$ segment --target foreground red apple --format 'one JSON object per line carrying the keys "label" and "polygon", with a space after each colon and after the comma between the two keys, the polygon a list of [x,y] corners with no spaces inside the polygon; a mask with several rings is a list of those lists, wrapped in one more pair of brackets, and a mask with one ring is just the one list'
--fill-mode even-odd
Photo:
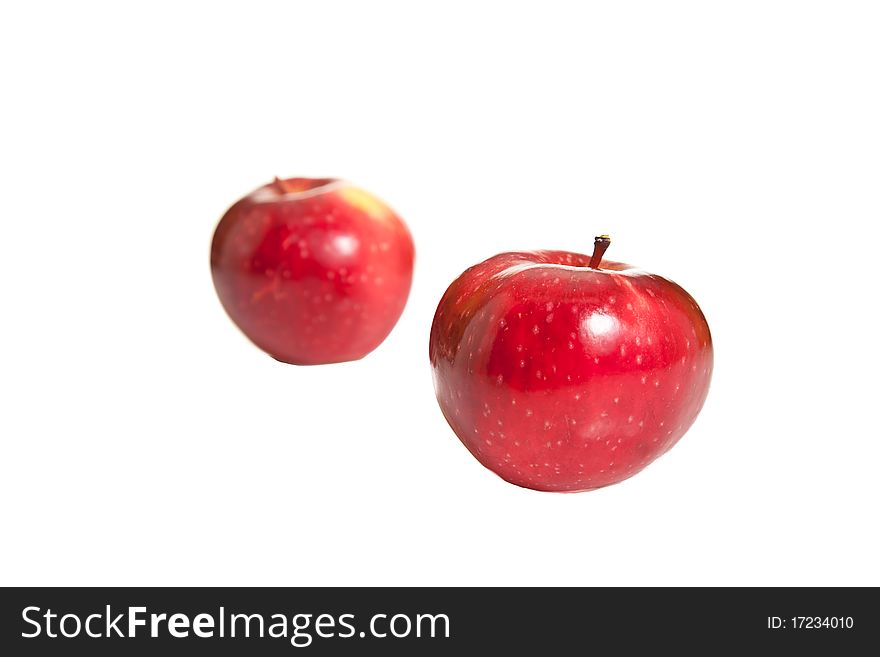
{"label": "foreground red apple", "polygon": [[406,303],[412,280],[414,248],[408,228],[389,208],[373,196],[345,182],[331,179],[295,178],[271,182],[235,203],[222,218],[213,237],[211,260],[213,279],[219,298],[230,317],[256,345],[280,361],[296,364],[317,364],[357,360],[376,348],[392,330]]}
{"label": "foreground red apple", "polygon": [[466,447],[485,466],[513,484],[542,491],[583,491],[614,484],[635,474],[673,446],[690,427],[705,401],[712,371],[713,353],[709,328],[697,303],[676,283],[624,264],[601,260],[610,240],[597,237],[593,257],[561,251],[502,253],[467,270],[448,288],[437,309],[431,332],[429,349],[437,397],[446,419]]}

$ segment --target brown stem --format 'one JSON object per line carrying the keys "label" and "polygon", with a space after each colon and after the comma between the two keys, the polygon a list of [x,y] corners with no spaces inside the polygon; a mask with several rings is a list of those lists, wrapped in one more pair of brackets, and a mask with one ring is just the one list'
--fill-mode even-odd
{"label": "brown stem", "polygon": [[286,186],[284,181],[280,179],[276,176],[274,179],[272,184],[283,194],[289,193]]}
{"label": "brown stem", "polygon": [[594,238],[594,250],[588,266],[593,269],[598,269],[604,255],[610,245],[611,241],[609,235],[601,235]]}

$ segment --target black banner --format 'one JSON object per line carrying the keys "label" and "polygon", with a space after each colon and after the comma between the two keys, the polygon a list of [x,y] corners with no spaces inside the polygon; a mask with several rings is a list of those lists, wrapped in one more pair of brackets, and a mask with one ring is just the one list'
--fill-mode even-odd
{"label": "black banner", "polygon": [[878,624],[876,589],[809,588],[779,589],[505,588],[10,588],[2,590],[0,655],[47,655],[60,654],[119,655],[140,654],[191,655],[195,654],[430,655],[459,654],[459,650],[490,649],[492,654],[587,654],[600,647],[617,649],[625,654],[644,648],[713,654],[720,649],[798,650],[802,653],[849,654],[876,644]]}

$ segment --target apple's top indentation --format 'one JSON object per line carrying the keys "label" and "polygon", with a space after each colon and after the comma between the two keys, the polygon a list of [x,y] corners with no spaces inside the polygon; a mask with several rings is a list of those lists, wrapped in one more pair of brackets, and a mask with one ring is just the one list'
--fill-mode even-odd
{"label": "apple's top indentation", "polygon": [[276,176],[272,182],[257,189],[250,195],[250,199],[255,202],[276,202],[280,200],[293,200],[302,199],[323,194],[344,186],[348,185],[347,181],[335,178],[312,178],[296,177],[283,179]]}
{"label": "apple's top indentation", "polygon": [[309,191],[336,182],[336,180],[331,178],[320,178],[316,179],[310,178],[297,178],[281,179],[276,176],[273,181],[272,185],[281,193],[285,194]]}

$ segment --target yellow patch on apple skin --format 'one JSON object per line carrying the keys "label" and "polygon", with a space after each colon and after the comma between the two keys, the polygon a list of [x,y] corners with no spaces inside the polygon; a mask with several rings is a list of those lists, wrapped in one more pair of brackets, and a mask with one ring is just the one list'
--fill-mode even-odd
{"label": "yellow patch on apple skin", "polygon": [[338,193],[345,202],[359,209],[367,214],[373,219],[382,220],[388,219],[391,213],[387,206],[370,194],[358,188],[346,186],[338,190]]}

